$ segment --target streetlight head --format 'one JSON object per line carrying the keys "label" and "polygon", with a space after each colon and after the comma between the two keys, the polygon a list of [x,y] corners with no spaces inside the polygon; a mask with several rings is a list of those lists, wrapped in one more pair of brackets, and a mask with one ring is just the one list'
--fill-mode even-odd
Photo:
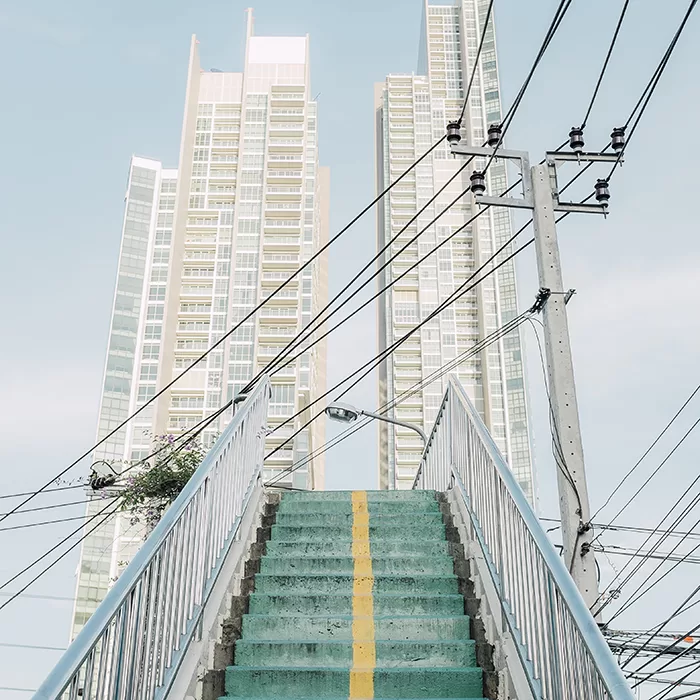
{"label": "streetlight head", "polygon": [[356,408],[348,404],[336,402],[326,407],[325,411],[329,418],[340,421],[341,422],[350,423],[356,420],[359,416],[361,412]]}

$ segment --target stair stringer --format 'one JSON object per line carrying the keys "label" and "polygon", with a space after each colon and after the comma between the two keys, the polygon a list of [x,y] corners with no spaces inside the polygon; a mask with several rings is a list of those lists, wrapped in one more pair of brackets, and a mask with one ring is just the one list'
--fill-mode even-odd
{"label": "stair stringer", "polygon": [[469,569],[469,575],[474,587],[474,597],[479,601],[476,615],[472,614],[474,620],[482,622],[486,640],[493,650],[492,655],[493,671],[498,677],[497,700],[542,700],[533,693],[529,683],[513,638],[508,630],[500,599],[479,544],[470,537],[469,515],[460,494],[453,488],[444,493],[450,508],[454,524],[464,548],[464,553]]}

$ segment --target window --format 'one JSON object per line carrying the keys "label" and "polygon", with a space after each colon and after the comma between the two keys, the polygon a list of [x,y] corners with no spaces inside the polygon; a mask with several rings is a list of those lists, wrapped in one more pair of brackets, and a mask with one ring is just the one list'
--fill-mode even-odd
{"label": "window", "polygon": [[159,340],[161,337],[161,333],[162,329],[160,325],[149,324],[145,326],[144,338],[147,340]]}
{"label": "window", "polygon": [[146,360],[152,359],[157,360],[159,356],[159,346],[152,344],[147,344],[143,346],[142,358]]}
{"label": "window", "polygon": [[171,231],[156,231],[155,240],[155,246],[169,246],[171,242]]}
{"label": "window", "polygon": [[143,381],[156,381],[157,379],[158,366],[155,364],[146,364],[141,367],[140,379]]}

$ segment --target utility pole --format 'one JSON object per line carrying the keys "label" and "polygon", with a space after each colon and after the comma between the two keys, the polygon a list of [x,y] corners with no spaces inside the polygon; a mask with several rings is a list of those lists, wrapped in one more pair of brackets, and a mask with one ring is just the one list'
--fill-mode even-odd
{"label": "utility pole", "polygon": [[[591,609],[599,598],[595,560],[591,544],[590,513],[566,309],[569,296],[563,286],[555,219],[557,212],[598,213],[606,214],[609,195],[606,180],[598,180],[595,186],[597,203],[560,202],[557,181],[557,163],[564,161],[589,161],[615,162],[619,154],[583,153],[583,139],[572,137],[571,144],[574,151],[570,153],[547,152],[544,164],[530,166],[529,155],[525,152],[498,149],[497,157],[516,162],[523,177],[523,197],[499,197],[487,195],[485,173],[476,170],[471,174],[472,189],[476,204],[530,209],[533,214],[536,253],[540,290],[538,300],[543,316],[548,385],[555,458],[558,465],[557,474],[564,556],[565,562],[585,602]],[[472,147],[459,144],[460,136],[453,123],[448,128],[448,140],[454,155],[490,158],[501,141],[501,129],[496,125],[489,127],[489,147]]]}

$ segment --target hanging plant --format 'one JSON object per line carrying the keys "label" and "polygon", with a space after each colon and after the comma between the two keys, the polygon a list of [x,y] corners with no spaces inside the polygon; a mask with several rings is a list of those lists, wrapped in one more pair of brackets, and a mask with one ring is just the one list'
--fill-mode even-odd
{"label": "hanging plant", "polygon": [[160,520],[162,516],[184,488],[205,456],[207,451],[198,439],[190,439],[184,444],[176,441],[176,437],[172,435],[162,435],[155,438],[152,452],[159,452],[152,460],[136,468],[126,477],[119,494],[122,499],[121,509],[130,513],[132,525],[142,523],[146,525],[146,536],[150,533]]}

